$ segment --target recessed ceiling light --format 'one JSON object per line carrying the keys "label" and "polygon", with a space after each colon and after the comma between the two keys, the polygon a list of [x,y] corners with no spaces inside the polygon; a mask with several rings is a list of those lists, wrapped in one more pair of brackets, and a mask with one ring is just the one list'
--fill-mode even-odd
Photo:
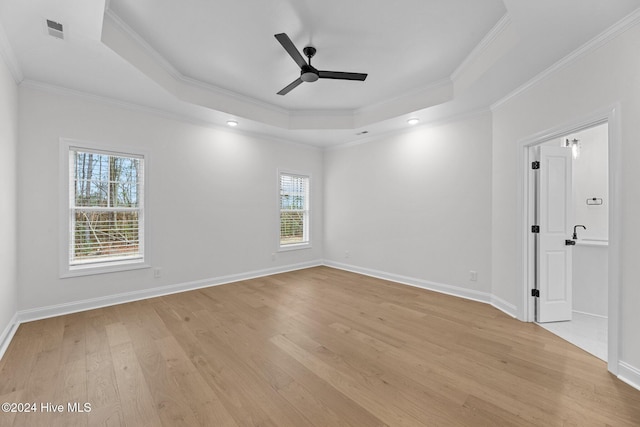
{"label": "recessed ceiling light", "polygon": [[415,125],[419,123],[421,121],[417,118],[411,118],[407,120],[407,123],[410,125]]}
{"label": "recessed ceiling light", "polygon": [[233,127],[234,127],[238,126],[238,122],[235,120],[229,120],[226,122],[228,126]]}

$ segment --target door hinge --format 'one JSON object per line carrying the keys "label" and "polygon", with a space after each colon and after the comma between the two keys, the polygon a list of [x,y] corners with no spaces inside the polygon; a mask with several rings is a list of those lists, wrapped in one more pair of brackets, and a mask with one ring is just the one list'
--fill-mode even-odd
{"label": "door hinge", "polygon": [[540,169],[540,162],[538,161],[534,161],[533,163],[532,161],[531,168],[535,170]]}
{"label": "door hinge", "polygon": [[540,231],[540,226],[538,225],[532,225],[531,228],[531,232],[534,233],[539,233]]}
{"label": "door hinge", "polygon": [[531,289],[531,296],[534,297],[540,297],[540,293],[538,289]]}

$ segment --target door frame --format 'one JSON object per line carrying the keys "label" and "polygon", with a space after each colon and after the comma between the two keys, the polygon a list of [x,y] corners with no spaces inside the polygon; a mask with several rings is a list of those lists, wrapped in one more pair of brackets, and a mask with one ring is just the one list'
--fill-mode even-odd
{"label": "door frame", "polygon": [[517,142],[518,160],[518,208],[519,216],[518,227],[519,269],[523,284],[517,287],[518,299],[517,316],[520,321],[533,322],[535,314],[535,298],[530,296],[530,289],[534,288],[534,274],[535,238],[530,229],[535,213],[535,176],[531,167],[533,147],[542,143],[606,123],[608,127],[609,213],[608,296],[608,370],[614,374],[618,375],[619,353],[620,297],[621,199],[621,165],[622,165],[620,132],[620,104],[615,104],[578,119],[523,138]]}

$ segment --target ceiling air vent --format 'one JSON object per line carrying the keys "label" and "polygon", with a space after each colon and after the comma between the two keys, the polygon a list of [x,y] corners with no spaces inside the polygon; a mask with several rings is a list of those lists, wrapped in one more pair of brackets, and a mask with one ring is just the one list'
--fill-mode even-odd
{"label": "ceiling air vent", "polygon": [[46,19],[48,34],[53,37],[61,39],[64,39],[63,26],[62,24],[51,20]]}

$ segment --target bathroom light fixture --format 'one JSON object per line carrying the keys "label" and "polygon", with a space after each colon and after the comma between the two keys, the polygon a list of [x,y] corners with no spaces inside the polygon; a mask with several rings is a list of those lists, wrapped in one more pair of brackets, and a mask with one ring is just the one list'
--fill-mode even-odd
{"label": "bathroom light fixture", "polygon": [[580,155],[580,144],[579,140],[575,138],[571,140],[567,138],[565,140],[565,147],[571,148],[572,152],[572,156],[575,161]]}
{"label": "bathroom light fixture", "polygon": [[227,120],[227,122],[226,122],[228,126],[233,127],[234,127],[238,126],[238,122],[235,120]]}
{"label": "bathroom light fixture", "polygon": [[407,123],[410,125],[415,125],[419,123],[420,121],[419,119],[414,117],[407,120]]}

